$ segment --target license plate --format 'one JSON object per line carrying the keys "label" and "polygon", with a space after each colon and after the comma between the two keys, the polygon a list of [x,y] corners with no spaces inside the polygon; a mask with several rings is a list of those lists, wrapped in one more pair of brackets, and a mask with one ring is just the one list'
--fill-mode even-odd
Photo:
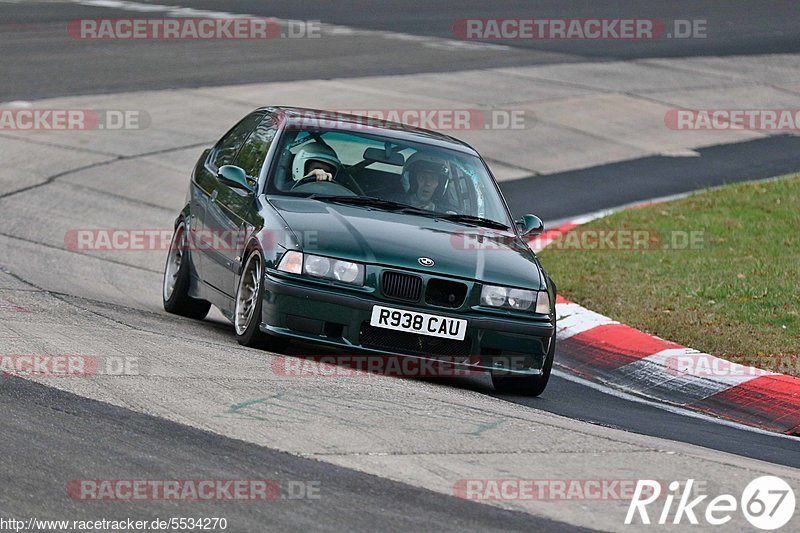
{"label": "license plate", "polygon": [[465,338],[467,326],[467,320],[446,317],[411,311],[395,309],[381,306],[373,306],[370,324],[375,327],[395,330],[442,338],[461,340]]}

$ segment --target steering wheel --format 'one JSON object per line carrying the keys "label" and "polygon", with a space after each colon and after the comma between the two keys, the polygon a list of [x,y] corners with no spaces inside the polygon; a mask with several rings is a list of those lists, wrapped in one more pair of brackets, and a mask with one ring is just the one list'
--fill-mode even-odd
{"label": "steering wheel", "polygon": [[[316,176],[312,175],[313,176],[309,176],[305,177],[294,183],[290,190],[293,190],[298,187],[309,183],[316,182],[318,181]],[[324,181],[328,181],[326,180],[321,180]],[[330,181],[333,182],[333,180]]]}
{"label": "steering wheel", "polygon": [[[335,178],[331,180],[317,180],[316,176],[308,176],[301,179],[294,183],[290,190],[291,190],[310,183],[315,183],[326,184],[324,183],[334,184],[344,188],[360,196],[366,196],[365,192],[361,188],[355,180],[346,169],[341,169]],[[338,178],[345,178],[341,180]]]}

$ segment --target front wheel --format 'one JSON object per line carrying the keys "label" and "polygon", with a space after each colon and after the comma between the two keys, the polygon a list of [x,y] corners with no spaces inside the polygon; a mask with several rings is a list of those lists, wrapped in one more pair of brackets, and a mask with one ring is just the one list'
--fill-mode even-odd
{"label": "front wheel", "polygon": [[492,382],[497,393],[531,396],[534,397],[541,395],[544,391],[548,383],[551,372],[555,351],[556,338],[554,334],[551,340],[550,345],[544,365],[542,374],[535,376],[505,376],[492,374]]}
{"label": "front wheel", "polygon": [[211,304],[206,301],[193,298],[188,293],[190,285],[190,272],[188,242],[185,223],[181,221],[175,230],[171,243],[165,267],[162,292],[163,306],[167,312],[199,320],[204,319],[208,313]]}
{"label": "front wheel", "polygon": [[239,344],[250,347],[276,350],[282,348],[287,342],[283,339],[267,335],[260,331],[264,286],[263,280],[264,270],[262,256],[256,249],[248,256],[238,284],[235,300],[234,319],[235,333]]}

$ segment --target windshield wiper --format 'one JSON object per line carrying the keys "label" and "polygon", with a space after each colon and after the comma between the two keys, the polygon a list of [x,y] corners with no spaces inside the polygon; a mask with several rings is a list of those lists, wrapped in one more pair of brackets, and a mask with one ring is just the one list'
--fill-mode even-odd
{"label": "windshield wiper", "polygon": [[396,211],[452,221],[455,222],[461,222],[489,228],[509,230],[508,226],[500,222],[486,218],[462,214],[436,212],[415,207],[404,203],[386,200],[380,198],[367,196],[329,195],[317,194],[312,194],[307,197],[313,199],[353,205],[360,205]]}
{"label": "windshield wiper", "polygon": [[398,211],[409,212],[417,214],[424,214],[433,216],[438,214],[432,212],[416,208],[408,204],[386,200],[380,198],[367,196],[328,195],[312,194],[307,198],[318,200],[354,205],[360,205]]}
{"label": "windshield wiper", "polygon": [[507,225],[497,221],[481,217],[463,214],[436,214],[440,218],[456,222],[462,222],[495,229],[501,229],[508,230],[509,228]]}

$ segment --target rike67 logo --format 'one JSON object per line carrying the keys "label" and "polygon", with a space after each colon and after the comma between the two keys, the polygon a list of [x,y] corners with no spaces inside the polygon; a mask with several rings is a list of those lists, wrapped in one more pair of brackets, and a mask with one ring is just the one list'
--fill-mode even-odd
{"label": "rike67 logo", "polygon": [[[669,492],[662,498],[661,482],[653,480],[638,480],[624,523],[627,525],[639,523],[646,525],[686,524],[698,525],[703,518],[707,525],[718,526],[730,522],[737,513],[741,512],[752,527],[762,530],[775,530],[787,524],[793,517],[796,503],[794,491],[789,484],[782,479],[774,476],[763,476],[753,480],[746,486],[738,500],[734,495],[726,494],[719,495],[708,501],[709,495],[693,493],[694,479],[688,479],[681,490],[682,483],[673,480],[668,486]],[[655,513],[651,521],[649,511]],[[664,505],[658,513],[661,500]]]}

